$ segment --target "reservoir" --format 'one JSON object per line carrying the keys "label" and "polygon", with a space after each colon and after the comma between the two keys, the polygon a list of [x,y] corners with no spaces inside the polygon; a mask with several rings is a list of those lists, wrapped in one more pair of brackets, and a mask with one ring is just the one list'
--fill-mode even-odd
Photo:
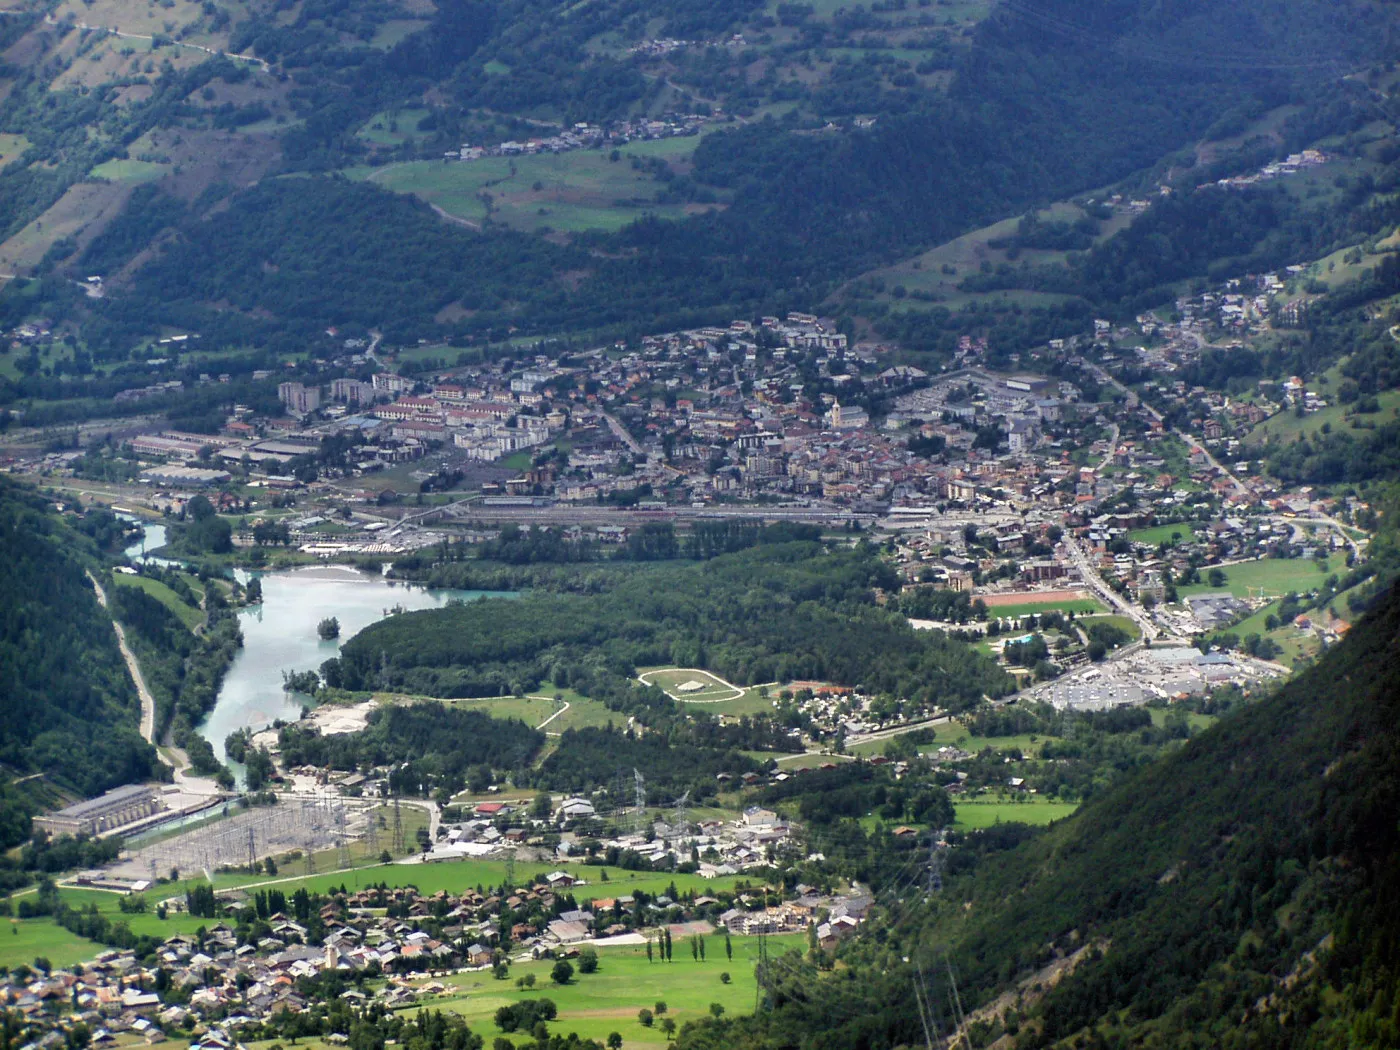
{"label": "reservoir", "polygon": [[[263,602],[238,611],[243,645],[227,672],[215,706],[198,730],[211,744],[220,761],[226,761],[224,742],[229,734],[241,728],[263,729],[276,720],[295,721],[310,698],[283,690],[283,671],[318,670],[323,662],[338,654],[342,642],[397,609],[413,611],[444,606],[451,600],[474,600],[486,597],[513,598],[517,593],[429,589],[395,581],[347,566],[330,564],[261,575]],[[167,565],[179,564],[148,555],[167,543],[166,526],[142,521],[143,538],[124,552],[133,562],[146,558]],[[316,625],[330,616],[339,619],[340,637],[322,641]],[[249,575],[238,569],[238,578],[246,583]]]}
{"label": "reservoir", "polygon": [[[338,654],[342,642],[397,608],[410,611],[444,606],[450,599],[473,600],[485,597],[513,597],[507,594],[475,591],[431,590],[388,580],[344,565],[325,565],[261,576],[263,603],[240,610],[239,617],[244,643],[226,675],[216,705],[199,730],[221,761],[225,760],[224,741],[231,732],[243,728],[263,729],[277,719],[295,721],[309,698],[284,691],[282,672],[317,670],[324,661]],[[316,625],[329,616],[339,619],[340,638],[322,641]]]}

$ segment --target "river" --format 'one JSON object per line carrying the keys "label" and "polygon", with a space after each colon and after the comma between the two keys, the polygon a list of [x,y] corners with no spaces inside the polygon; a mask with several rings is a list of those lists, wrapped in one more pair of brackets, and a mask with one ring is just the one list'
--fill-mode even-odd
{"label": "river", "polygon": [[126,514],[118,514],[123,519],[142,526],[142,538],[124,550],[124,554],[130,561],[137,562],[147,560],[161,564],[177,564],[162,558],[155,558],[148,553],[164,547],[167,541],[167,533],[166,526],[162,524],[149,523]]}

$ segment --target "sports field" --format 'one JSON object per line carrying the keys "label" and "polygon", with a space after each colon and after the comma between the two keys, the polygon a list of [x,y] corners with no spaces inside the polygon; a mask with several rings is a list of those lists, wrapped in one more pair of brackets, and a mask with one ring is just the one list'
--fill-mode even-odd
{"label": "sports field", "polygon": [[737,700],[744,695],[745,690],[701,669],[687,668],[664,668],[644,671],[637,676],[644,684],[658,686],[673,699],[685,703],[714,703]]}
{"label": "sports field", "polygon": [[1218,587],[1210,585],[1208,575],[1212,567],[1201,568],[1201,583],[1178,587],[1180,595],[1188,595],[1225,590],[1239,598],[1258,597],[1262,594],[1267,597],[1279,597],[1290,591],[1302,593],[1321,586],[1342,561],[1340,557],[1333,559],[1334,564],[1325,571],[1316,560],[1308,559],[1284,559],[1270,558],[1219,567],[1226,577],[1224,584]]}
{"label": "sports field", "polygon": [[983,595],[975,596],[988,606],[989,616],[1011,618],[1056,611],[1066,613],[1087,614],[1102,613],[1107,611],[1097,600],[1080,590],[1060,590],[1056,591]]}

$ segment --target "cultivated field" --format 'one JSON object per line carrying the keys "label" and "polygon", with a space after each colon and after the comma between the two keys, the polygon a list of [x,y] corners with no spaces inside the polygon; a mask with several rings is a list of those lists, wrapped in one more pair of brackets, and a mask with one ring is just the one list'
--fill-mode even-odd
{"label": "cultivated field", "polygon": [[[723,933],[705,936],[706,960],[693,959],[687,937],[673,936],[672,961],[648,963],[644,946],[606,947],[599,950],[599,968],[594,974],[576,974],[567,986],[554,985],[550,979],[552,959],[512,964],[508,980],[494,980],[489,972],[462,973],[439,981],[448,990],[421,1003],[424,1009],[446,1009],[462,1014],[489,1044],[502,1033],[492,1017],[498,1008],[524,999],[547,997],[556,1003],[560,1015],[548,1025],[552,1034],[576,1033],[602,1043],[612,1031],[620,1033],[625,1047],[663,1047],[669,1042],[660,1025],[663,1017],[673,1018],[677,1025],[710,1015],[712,1003],[718,1003],[727,1015],[752,1012],[756,989],[754,969],[758,948],[758,938],[731,937],[732,959],[726,957]],[[770,956],[806,949],[805,935],[770,936],[767,943]],[[658,1002],[666,1003],[666,1012],[650,1027],[643,1026],[637,1017],[642,1008],[654,1010]],[[536,983],[532,989],[516,988],[515,979],[533,974]],[[513,1034],[518,1042],[531,1041],[528,1032]],[[729,974],[728,984],[720,975]]]}

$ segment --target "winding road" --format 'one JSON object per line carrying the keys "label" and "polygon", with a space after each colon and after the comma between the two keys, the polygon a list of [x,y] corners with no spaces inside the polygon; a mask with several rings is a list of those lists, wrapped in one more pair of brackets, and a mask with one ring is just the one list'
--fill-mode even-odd
{"label": "winding road", "polygon": [[[114,617],[112,623],[117,637],[120,650],[137,690],[141,706],[140,731],[146,742],[155,746],[154,731],[155,709],[155,701],[146,683],[138,662],[128,644],[123,627]],[[107,594],[89,570],[87,575],[95,590],[98,601],[105,610],[109,608]]]}
{"label": "winding road", "polygon": [[[202,45],[171,39],[169,45],[202,51],[212,56],[219,56],[255,64],[263,73],[270,73],[270,65],[264,60],[252,55],[224,51]],[[78,30],[104,32],[122,39],[132,39],[150,41],[155,40],[152,35],[123,32],[114,28],[73,21],[72,26]],[[52,27],[62,24],[51,15],[45,15],[44,22]]]}
{"label": "winding road", "polygon": [[[197,795],[212,795],[222,793],[212,779],[191,774],[189,756],[181,749],[170,745],[162,746],[155,740],[155,700],[147,685],[139,664],[129,645],[122,625],[113,617],[112,621],[121,653],[137,690],[141,705],[140,734],[147,742],[156,747],[161,758],[173,768],[174,782],[185,791]],[[105,610],[109,608],[107,595],[96,578],[89,571],[87,575],[95,590],[98,601]]]}

